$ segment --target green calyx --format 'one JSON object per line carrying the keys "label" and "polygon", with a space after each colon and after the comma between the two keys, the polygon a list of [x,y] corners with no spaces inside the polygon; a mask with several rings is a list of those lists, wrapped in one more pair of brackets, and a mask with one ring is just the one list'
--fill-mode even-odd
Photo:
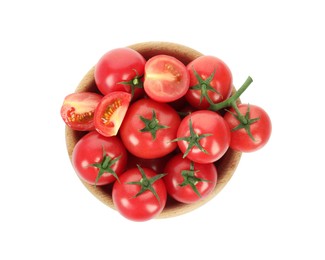
{"label": "green calyx", "polygon": [[135,71],[136,75],[134,78],[128,81],[124,81],[117,83],[119,84],[126,85],[130,86],[131,90],[131,99],[133,98],[134,94],[136,88],[143,88],[143,83],[141,79],[143,78],[143,75],[140,76],[137,71],[136,69],[132,69]]}
{"label": "green calyx", "polygon": [[137,197],[139,196],[145,192],[148,191],[152,192],[160,204],[160,199],[156,191],[153,187],[153,184],[158,180],[165,176],[167,174],[158,174],[155,176],[149,179],[148,178],[145,173],[143,169],[138,165],[137,165],[139,172],[140,170],[141,177],[142,177],[140,181],[130,182],[126,183],[129,184],[134,185],[138,185],[141,187],[140,191],[133,197]]}
{"label": "green calyx", "polygon": [[212,105],[214,104],[212,100],[210,98],[208,94],[208,91],[211,91],[221,95],[216,89],[212,87],[210,83],[211,83],[212,79],[213,79],[216,72],[216,69],[214,69],[214,70],[210,76],[206,79],[204,80],[197,72],[194,68],[194,66],[193,65],[192,69],[195,76],[198,82],[198,84],[191,87],[190,86],[190,90],[200,90],[201,95],[200,96],[200,105],[202,102],[203,98],[204,98],[208,101],[210,105]]}
{"label": "green calyx", "polygon": [[200,143],[200,140],[204,138],[213,135],[211,134],[202,134],[200,135],[198,134],[194,131],[191,118],[189,120],[189,124],[190,136],[186,137],[182,137],[172,140],[172,142],[179,141],[184,141],[188,142],[188,146],[186,150],[183,155],[183,158],[185,158],[191,150],[195,146],[199,148],[203,153],[208,154],[208,153],[203,147]]}
{"label": "green calyx", "polygon": [[250,105],[248,104],[247,110],[245,114],[246,115],[242,115],[239,110],[236,103],[235,102],[232,106],[236,112],[237,113],[234,113],[228,110],[227,111],[233,115],[240,123],[235,127],[232,129],[231,130],[231,131],[235,131],[241,129],[245,129],[245,130],[250,138],[255,142],[255,140],[250,130],[250,127],[251,125],[259,120],[259,118],[251,118],[250,115]]}
{"label": "green calyx", "polygon": [[179,186],[183,187],[189,185],[190,185],[193,190],[200,198],[202,197],[197,188],[196,185],[199,182],[209,182],[211,181],[200,178],[196,177],[195,174],[200,171],[199,170],[195,170],[194,167],[194,163],[191,161],[189,170],[182,170],[181,175],[182,175],[184,179],[183,181]]}
{"label": "green calyx", "polygon": [[158,130],[163,129],[169,128],[169,126],[167,126],[159,124],[159,120],[157,118],[155,110],[153,110],[152,113],[152,118],[150,119],[145,118],[142,116],[140,116],[141,121],[145,124],[145,127],[141,129],[140,128],[140,132],[150,132],[154,141],[156,139],[156,135]]}
{"label": "green calyx", "polygon": [[112,167],[121,157],[122,156],[115,157],[117,158],[112,158],[106,154],[104,147],[103,145],[103,158],[101,162],[97,163],[89,164],[89,166],[95,167],[99,169],[97,176],[96,175],[95,186],[96,186],[98,181],[103,174],[105,173],[109,173],[112,174],[119,182],[119,179],[116,173],[112,168]]}

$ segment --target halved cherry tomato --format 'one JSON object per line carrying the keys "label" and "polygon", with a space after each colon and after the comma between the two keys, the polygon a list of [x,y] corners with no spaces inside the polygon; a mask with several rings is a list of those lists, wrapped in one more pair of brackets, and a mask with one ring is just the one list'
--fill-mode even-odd
{"label": "halved cherry tomato", "polygon": [[180,61],[174,57],[166,55],[156,55],[148,60],[145,66],[145,70],[144,89],[147,95],[154,100],[160,102],[171,102],[176,100],[180,98],[185,95],[189,87],[189,76],[186,68],[184,64]]}
{"label": "halved cherry tomato", "polygon": [[73,93],[65,97],[60,113],[63,120],[71,129],[79,131],[89,131],[94,130],[94,113],[97,106],[103,97],[103,96],[95,93],[89,92],[81,92],[79,93]]}
{"label": "halved cherry tomato", "polygon": [[131,94],[125,92],[119,91],[115,91],[117,92],[112,92],[106,95],[101,101],[98,105],[95,111],[94,117],[94,121],[95,129],[101,134],[108,137],[116,135],[121,125],[130,103],[131,99]]}

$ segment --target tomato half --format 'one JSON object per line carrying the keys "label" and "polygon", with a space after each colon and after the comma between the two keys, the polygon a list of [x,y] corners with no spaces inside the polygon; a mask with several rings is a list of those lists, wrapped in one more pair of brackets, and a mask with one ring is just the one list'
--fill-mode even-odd
{"label": "tomato half", "polygon": [[148,159],[152,159],[162,157],[170,153],[177,147],[176,143],[171,141],[176,138],[177,130],[180,123],[180,118],[176,111],[167,104],[154,101],[150,99],[140,99],[132,104],[129,108],[124,119],[119,132],[122,140],[125,146],[129,152],[138,157]]}
{"label": "tomato half", "polygon": [[252,121],[252,123],[248,125],[241,125],[240,121],[236,117],[236,113],[234,109],[230,109],[225,115],[224,118],[228,125],[231,131],[231,140],[230,147],[235,150],[243,152],[252,152],[257,150],[263,147],[268,141],[270,137],[272,129],[272,126],[270,118],[264,109],[256,105],[240,104],[238,108],[241,114],[245,117],[247,121]]}
{"label": "tomato half", "polygon": [[65,97],[63,104],[60,111],[62,119],[63,119],[67,126],[74,130],[81,131],[89,131],[94,130],[94,113],[97,106],[103,97],[98,94],[90,92],[81,92],[79,93],[73,93]]}
{"label": "tomato half", "polygon": [[184,156],[193,161],[199,163],[210,163],[214,162],[222,157],[229,147],[230,141],[230,131],[228,126],[222,116],[215,112],[207,110],[198,110],[185,117],[178,128],[177,137],[174,141],[177,141],[178,145]]}
{"label": "tomato half", "polygon": [[162,179],[163,174],[157,175],[152,169],[138,167],[130,169],[123,173],[120,177],[120,182],[115,182],[112,191],[112,197],[114,205],[121,215],[130,220],[137,221],[146,221],[155,217],[162,211],[166,203],[167,197],[167,193],[165,185]]}
{"label": "tomato half", "polygon": [[121,125],[130,103],[131,99],[131,94],[126,92],[116,91],[117,92],[112,92],[103,97],[101,101],[98,105],[95,111],[94,116],[94,121],[95,129],[101,134],[108,137],[116,135]]}
{"label": "tomato half", "polygon": [[118,48],[110,51],[104,54],[96,64],[95,69],[94,76],[96,84],[101,93],[105,95],[111,92],[118,91],[124,91],[130,93],[134,99],[140,97],[143,93],[143,82],[144,68],[146,60],[144,58],[141,54],[134,50],[129,48]]}
{"label": "tomato half", "polygon": [[147,95],[154,100],[160,102],[171,102],[176,100],[180,98],[185,95],[189,87],[189,76],[185,65],[174,57],[166,55],[156,55],[148,60],[145,66],[145,70],[144,89]]}
{"label": "tomato half", "polygon": [[217,181],[217,169],[213,163],[203,164],[196,163],[186,158],[182,158],[183,154],[178,154],[168,161],[164,170],[165,175],[164,180],[168,194],[176,200],[183,203],[192,203],[200,200],[208,196],[214,189],[216,185]]}
{"label": "tomato half", "polygon": [[108,184],[116,180],[120,174],[124,171],[127,163],[127,153],[121,141],[118,137],[104,137],[96,131],[92,131],[81,138],[75,146],[72,155],[72,163],[77,174],[81,179],[90,184],[99,186]]}
{"label": "tomato half", "polygon": [[223,61],[216,57],[212,56],[201,56],[191,62],[187,65],[187,69],[190,76],[190,85],[189,90],[185,96],[188,102],[193,106],[200,109],[206,109],[210,107],[210,103],[218,103],[226,99],[231,95],[232,87],[232,76],[231,72],[229,68]]}

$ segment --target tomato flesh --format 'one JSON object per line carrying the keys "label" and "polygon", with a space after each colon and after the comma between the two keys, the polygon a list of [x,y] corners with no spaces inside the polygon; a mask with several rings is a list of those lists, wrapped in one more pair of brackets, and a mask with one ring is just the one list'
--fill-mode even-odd
{"label": "tomato flesh", "polygon": [[131,94],[126,92],[116,91],[117,92],[112,92],[106,95],[101,101],[97,107],[95,111],[95,116],[94,114],[95,122],[94,120],[95,129],[101,134],[108,137],[116,135],[121,125],[130,103],[131,99]]}
{"label": "tomato flesh", "polygon": [[65,97],[63,104],[61,108],[61,116],[67,126],[74,130],[81,131],[89,131],[94,130],[94,113],[97,106],[103,97],[98,94],[90,92],[82,92],[78,93],[73,93]]}
{"label": "tomato flesh", "polygon": [[189,87],[189,77],[188,73],[184,64],[175,58],[171,56],[165,55],[156,55],[147,61],[145,68],[145,72],[144,89],[147,95],[154,100],[160,102],[171,102],[176,100],[180,98],[185,95]]}

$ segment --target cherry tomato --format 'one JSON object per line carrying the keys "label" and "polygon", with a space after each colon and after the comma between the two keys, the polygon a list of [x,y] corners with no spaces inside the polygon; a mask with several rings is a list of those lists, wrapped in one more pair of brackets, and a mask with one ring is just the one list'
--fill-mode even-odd
{"label": "cherry tomato", "polygon": [[94,112],[97,106],[101,100],[103,96],[90,92],[81,92],[79,93],[73,93],[65,97],[63,104],[60,111],[62,119],[63,119],[67,126],[74,130],[81,131],[89,131],[94,130]]}
{"label": "cherry tomato", "polygon": [[232,87],[232,75],[230,70],[224,62],[218,58],[211,56],[201,56],[191,62],[187,65],[187,69],[190,76],[190,86],[189,90],[186,95],[187,101],[193,106],[200,109],[205,109],[209,108],[211,102],[214,103],[218,103],[226,99],[231,95]]}
{"label": "cherry tomato", "polygon": [[166,55],[156,55],[148,60],[145,66],[145,72],[144,89],[147,95],[154,100],[160,102],[171,102],[176,100],[180,98],[185,95],[189,87],[189,76],[185,65],[174,57]]}
{"label": "cherry tomato", "polygon": [[231,138],[230,147],[235,150],[243,152],[252,152],[257,150],[263,147],[268,141],[270,137],[272,129],[272,126],[270,118],[266,112],[260,107],[255,105],[245,104],[239,104],[238,108],[240,112],[245,118],[247,124],[241,124],[237,118],[237,114],[233,108],[229,110],[230,111],[225,114],[224,118],[228,125],[231,130]]}
{"label": "cherry tomato", "polygon": [[177,137],[174,141],[177,141],[180,149],[184,154],[184,156],[193,161],[199,163],[211,163],[221,158],[229,147],[230,141],[230,131],[225,121],[222,116],[215,112],[207,110],[198,110],[185,117],[178,128]]}
{"label": "cherry tomato", "polygon": [[150,99],[140,99],[132,104],[129,108],[124,119],[120,129],[120,136],[125,146],[129,152],[138,157],[148,159],[160,158],[170,153],[177,147],[176,143],[171,141],[176,138],[177,129],[180,123],[180,118],[176,111],[167,104],[154,101]]}
{"label": "cherry tomato", "polygon": [[120,182],[115,182],[112,191],[112,197],[115,208],[126,218],[135,221],[145,221],[153,218],[159,214],[163,209],[166,203],[167,197],[167,193],[165,185],[161,178],[165,175],[161,174],[157,175],[153,170],[146,168],[141,168],[139,165],[138,168],[129,169],[120,176]]}
{"label": "cherry tomato", "polygon": [[129,48],[118,48],[110,51],[104,54],[97,63],[95,67],[94,77],[97,86],[101,93],[105,95],[111,92],[116,91],[124,91],[130,93],[135,100],[137,98],[143,94],[143,80],[144,68],[146,60],[144,58],[141,54],[134,50]]}
{"label": "cherry tomato", "polygon": [[106,95],[101,101],[98,105],[95,111],[94,116],[94,121],[95,129],[101,134],[108,137],[116,135],[121,125],[130,103],[131,99],[131,94],[126,92],[116,91],[117,92],[112,92]]}
{"label": "cherry tomato", "polygon": [[75,146],[72,155],[72,163],[77,174],[81,179],[90,184],[99,186],[108,184],[116,180],[120,174],[124,171],[127,163],[127,153],[121,141],[118,137],[105,137],[95,131],[92,131],[81,138]]}
{"label": "cherry tomato", "polygon": [[168,194],[176,200],[183,203],[192,203],[202,199],[208,196],[212,192],[216,185],[217,181],[217,171],[215,166],[213,163],[203,164],[196,163],[186,158],[182,158],[182,154],[178,154],[171,159],[166,165],[164,172],[166,175],[163,180],[164,180]]}

